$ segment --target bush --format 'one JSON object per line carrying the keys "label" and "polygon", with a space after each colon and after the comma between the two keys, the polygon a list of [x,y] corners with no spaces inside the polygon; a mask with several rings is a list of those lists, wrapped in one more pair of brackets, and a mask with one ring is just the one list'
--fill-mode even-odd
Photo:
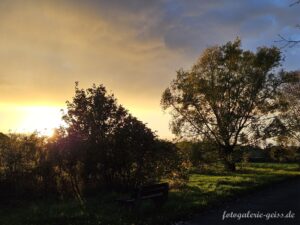
{"label": "bush", "polygon": [[295,162],[297,161],[298,153],[297,154],[298,149],[297,147],[289,146],[285,147],[281,146],[274,146],[270,145],[268,146],[267,146],[265,150],[266,150],[267,154],[269,160],[275,162]]}
{"label": "bush", "polygon": [[43,153],[45,145],[45,140],[43,137],[39,137],[37,133],[28,134],[21,134],[11,133],[7,135],[1,134],[0,143],[0,163],[1,193],[5,193],[2,197],[12,197],[29,196],[29,192],[32,196],[31,197],[35,196],[36,194],[34,191],[38,185],[40,181],[37,169],[39,165],[41,156]]}
{"label": "bush", "polygon": [[185,157],[185,159],[191,164],[189,165],[200,169],[208,165],[210,165],[216,163],[220,160],[218,149],[215,145],[207,141],[198,142],[194,142],[184,141],[183,142],[179,142],[177,145],[180,150],[184,153]]}

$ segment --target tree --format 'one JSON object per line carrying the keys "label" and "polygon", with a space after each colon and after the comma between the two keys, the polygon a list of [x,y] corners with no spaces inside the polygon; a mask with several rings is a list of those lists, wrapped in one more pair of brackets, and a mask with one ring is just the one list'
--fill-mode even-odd
{"label": "tree", "polygon": [[275,69],[280,66],[281,56],[280,50],[275,47],[268,48],[264,47],[258,48],[256,53],[241,49],[241,41],[237,39],[233,42],[229,42],[222,46],[216,46],[208,48],[204,51],[199,59],[193,66],[191,70],[187,71],[181,70],[177,71],[177,77],[172,82],[169,88],[164,91],[161,102],[163,109],[171,109],[172,119],[171,126],[172,130],[176,135],[191,136],[211,141],[218,146],[220,156],[222,159],[226,168],[232,171],[236,170],[232,154],[236,146],[241,144],[248,143],[252,140],[256,140],[260,135],[259,131],[266,119],[267,115],[275,112],[278,108],[278,88],[281,84],[284,71],[275,74]]}
{"label": "tree", "polygon": [[[173,148],[159,148],[159,141],[154,133],[143,123],[129,113],[123,106],[119,105],[113,95],[107,93],[106,88],[102,85],[98,86],[94,85],[86,90],[80,89],[76,82],[75,91],[75,95],[72,101],[67,103],[67,112],[63,118],[68,125],[62,133],[60,138],[55,143],[58,145],[54,148],[61,149],[64,166],[63,170],[67,172],[74,184],[76,194],[78,196],[79,182],[91,187],[113,187],[122,188],[135,187],[141,184],[152,182],[161,178],[164,173],[161,170],[167,171],[168,162],[162,168],[161,163],[167,152],[172,152]],[[78,175],[82,177],[79,180]]]}

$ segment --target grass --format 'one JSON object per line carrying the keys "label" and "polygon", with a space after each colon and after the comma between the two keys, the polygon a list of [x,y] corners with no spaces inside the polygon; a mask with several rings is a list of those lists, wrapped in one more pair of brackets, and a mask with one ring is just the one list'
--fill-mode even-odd
{"label": "grass", "polygon": [[0,210],[0,225],[41,225],[73,225],[77,224],[98,225],[146,225],[169,224],[175,221],[187,219],[191,215],[200,211],[217,205],[232,198],[237,198],[245,194],[271,184],[300,175],[297,164],[256,163],[255,163],[242,166],[236,173],[229,173],[219,170],[208,170],[202,173],[192,172],[189,180],[186,185],[178,189],[170,190],[168,202],[160,209],[155,208],[151,201],[145,201],[138,211],[131,210],[125,207],[119,207],[115,201],[120,194],[114,193],[99,193],[96,197],[87,199],[85,210],[75,201],[71,200],[62,202],[49,201],[23,202],[17,207],[9,207]]}

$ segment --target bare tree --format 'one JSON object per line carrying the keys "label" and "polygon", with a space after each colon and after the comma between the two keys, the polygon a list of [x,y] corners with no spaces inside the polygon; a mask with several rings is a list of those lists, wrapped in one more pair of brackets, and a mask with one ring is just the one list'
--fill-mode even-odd
{"label": "bare tree", "polygon": [[[298,39],[294,39],[290,37],[286,37],[280,34],[278,35],[279,39],[274,42],[276,42],[280,44],[281,44],[281,48],[288,48],[286,47],[290,48],[294,47],[299,44],[300,44],[300,40]],[[298,0],[294,2],[289,5],[291,7],[295,6],[296,5],[300,4],[300,0]],[[300,29],[300,24],[297,24],[295,27],[295,28]]]}

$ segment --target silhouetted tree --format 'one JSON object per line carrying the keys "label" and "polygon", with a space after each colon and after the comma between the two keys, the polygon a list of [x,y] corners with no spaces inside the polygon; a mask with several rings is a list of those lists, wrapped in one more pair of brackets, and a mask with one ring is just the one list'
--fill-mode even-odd
{"label": "silhouetted tree", "polygon": [[[65,129],[65,137],[57,142],[58,143],[63,140],[64,147],[57,146],[58,149],[69,149],[68,151],[62,150],[60,151],[70,152],[70,156],[75,156],[72,160],[65,160],[70,163],[67,167],[71,175],[74,167],[78,171],[73,174],[82,174],[83,183],[90,187],[92,186],[97,187],[103,186],[116,187],[130,187],[153,181],[159,179],[163,173],[161,173],[158,166],[163,159],[164,155],[162,150],[157,147],[159,142],[154,134],[145,124],[138,120],[130,114],[122,106],[117,104],[117,101],[114,96],[108,93],[103,85],[98,86],[94,85],[86,90],[78,88],[78,83],[76,83],[75,90],[75,95],[72,102],[67,102],[67,112],[63,118],[68,125]],[[172,148],[165,151],[172,151]]]}

